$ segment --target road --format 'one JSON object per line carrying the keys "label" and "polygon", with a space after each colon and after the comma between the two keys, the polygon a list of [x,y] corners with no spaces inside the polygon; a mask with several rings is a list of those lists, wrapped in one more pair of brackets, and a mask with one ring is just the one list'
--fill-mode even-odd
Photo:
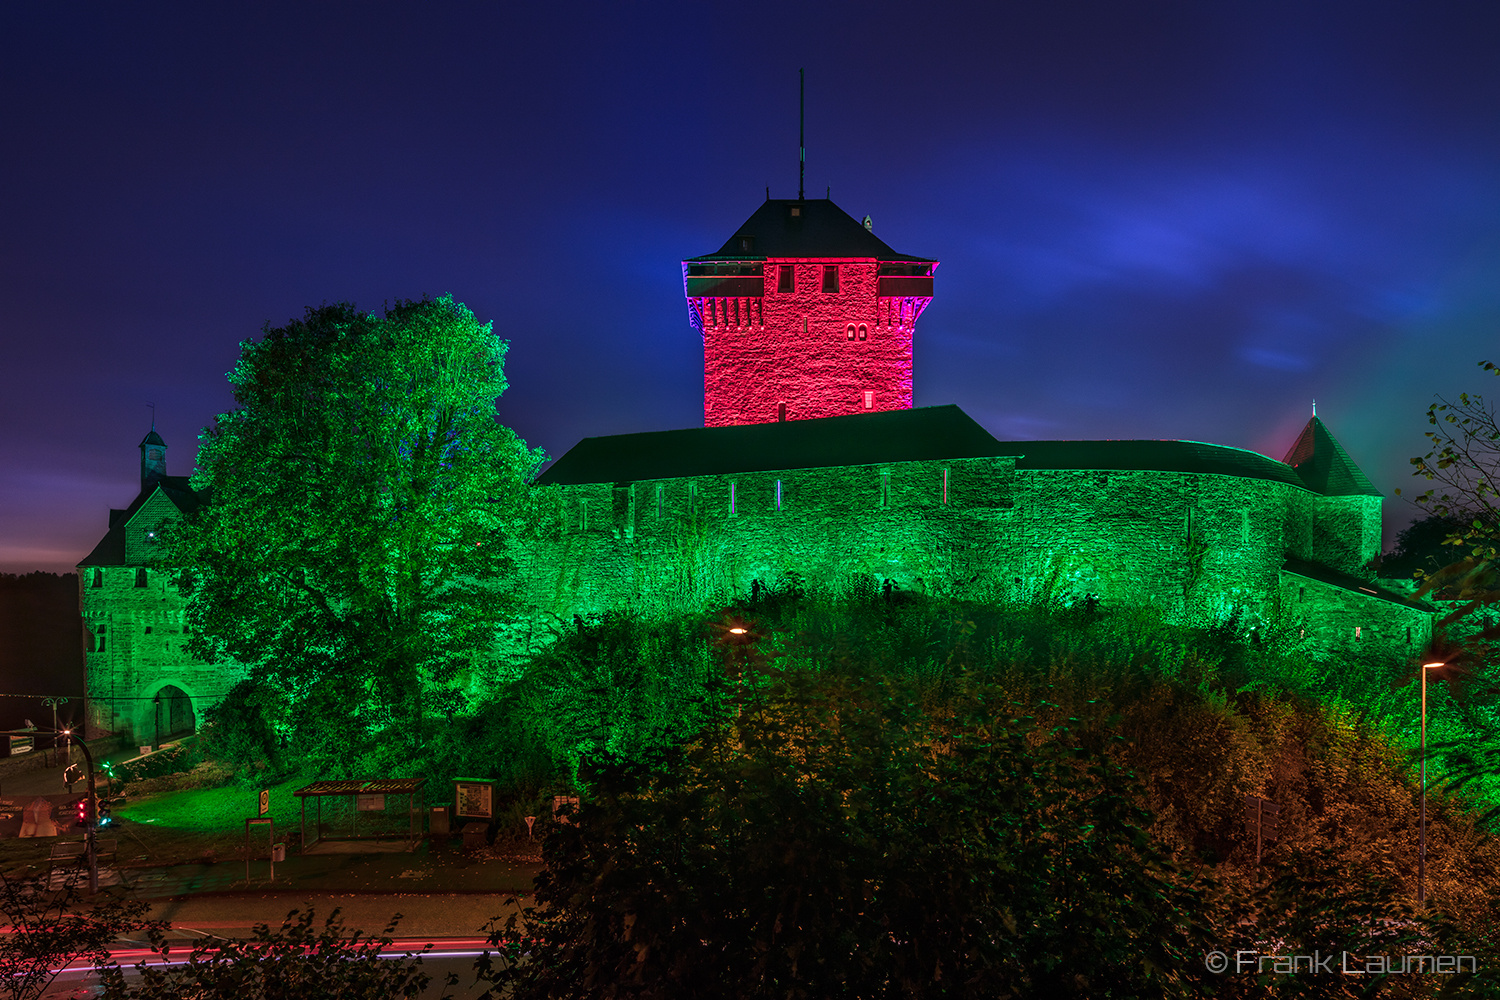
{"label": "road", "polygon": [[[483,993],[483,984],[476,983],[474,977],[474,960],[486,949],[483,937],[422,939],[404,938],[394,941],[390,949],[381,956],[398,960],[431,944],[431,950],[422,958],[422,969],[434,979],[422,996],[424,1000],[437,1000],[446,994],[458,1000],[473,1000]],[[100,991],[91,966],[64,970],[43,995],[43,1000],[81,1000],[98,995]],[[122,948],[112,953],[119,964],[127,969],[127,979],[138,976],[130,967],[153,958],[153,953],[144,948]],[[458,985],[446,988],[443,981],[450,972],[458,977]]]}

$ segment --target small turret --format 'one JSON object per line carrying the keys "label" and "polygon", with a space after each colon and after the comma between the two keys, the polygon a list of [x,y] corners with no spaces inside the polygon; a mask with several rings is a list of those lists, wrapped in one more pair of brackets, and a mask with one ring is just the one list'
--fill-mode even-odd
{"label": "small turret", "polygon": [[166,475],[165,457],[167,446],[153,426],[139,446],[141,453],[141,487],[143,491],[150,488]]}

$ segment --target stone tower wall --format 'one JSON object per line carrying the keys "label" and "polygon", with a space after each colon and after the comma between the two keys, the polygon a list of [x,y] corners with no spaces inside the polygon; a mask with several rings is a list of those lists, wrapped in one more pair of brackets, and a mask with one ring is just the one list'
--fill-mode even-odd
{"label": "stone tower wall", "polygon": [[[775,422],[784,402],[786,419],[806,419],[852,414],[870,410],[909,409],[912,405],[912,348],[915,320],[930,299],[882,296],[876,260],[829,259],[772,259],[765,261],[761,296],[689,298],[691,320],[704,339],[705,426]],[[822,292],[824,267],[838,267],[838,292]],[[781,267],[793,268],[794,290],[778,291]]]}
{"label": "stone tower wall", "polygon": [[206,664],[186,653],[187,633],[185,602],[170,583],[168,573],[149,566],[107,566],[80,568],[81,606],[84,621],[90,731],[95,734],[128,733],[139,743],[150,743],[155,733],[153,697],[169,684],[180,688],[190,697],[194,714],[201,720],[203,712],[221,699],[245,674],[237,664]]}

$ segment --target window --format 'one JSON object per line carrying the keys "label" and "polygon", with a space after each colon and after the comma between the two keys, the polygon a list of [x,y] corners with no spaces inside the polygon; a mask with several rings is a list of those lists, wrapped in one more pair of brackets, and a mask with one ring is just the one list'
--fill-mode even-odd
{"label": "window", "polygon": [[778,269],[778,280],[777,291],[783,293],[790,293],[794,291],[794,270],[792,265],[781,265]]}
{"label": "window", "polygon": [[741,236],[739,239],[740,252],[748,254],[753,253],[754,243],[754,236]]}
{"label": "window", "polygon": [[949,480],[950,470],[946,468],[942,470],[941,499],[941,503],[945,505],[949,503]]}
{"label": "window", "polygon": [[825,293],[837,293],[839,290],[839,277],[837,265],[824,265],[822,277],[822,291]]}
{"label": "window", "polygon": [[798,205],[791,205],[789,212],[791,218],[800,218],[802,214],[802,206]]}
{"label": "window", "polygon": [[1412,630],[1410,626],[1406,626],[1406,642],[1411,645],[1412,639]]}
{"label": "window", "polygon": [[1304,585],[1299,587],[1298,601],[1300,602],[1305,601],[1306,593],[1306,589]]}
{"label": "window", "polygon": [[859,324],[858,329],[858,338],[860,341],[864,341],[868,339],[868,328],[866,324]]}
{"label": "window", "polygon": [[1360,640],[1361,636],[1361,627],[1357,626],[1354,629],[1354,637],[1356,641]]}
{"label": "window", "polygon": [[664,484],[657,484],[655,492],[656,515],[659,519],[663,513],[664,497]]}
{"label": "window", "polygon": [[787,404],[784,402],[778,402],[777,417],[778,422],[785,422],[787,414]]}
{"label": "window", "polygon": [[890,470],[881,470],[880,475],[880,507],[888,507],[890,503]]}
{"label": "window", "polygon": [[144,568],[139,568],[136,570],[135,583],[135,587],[139,588],[143,588],[147,586],[147,570]]}
{"label": "window", "polygon": [[103,584],[103,578],[102,569],[94,568],[92,576],[92,588],[102,588]]}
{"label": "window", "polygon": [[854,324],[848,324],[846,331],[847,341],[853,341],[856,339],[856,328]]}
{"label": "window", "polygon": [[1250,516],[1248,510],[1241,510],[1241,526],[1242,544],[1249,544],[1250,540]]}
{"label": "window", "polygon": [[152,633],[152,626],[147,625],[144,629],[144,634],[148,635]]}
{"label": "window", "polygon": [[737,486],[736,482],[732,481],[729,484],[729,512],[730,516],[736,516]]}
{"label": "window", "polygon": [[783,494],[782,481],[778,479],[775,484],[776,508],[779,512],[782,508],[782,500]]}
{"label": "window", "polygon": [[864,409],[868,410],[873,409],[874,403],[874,392],[868,390],[863,392],[863,403]]}

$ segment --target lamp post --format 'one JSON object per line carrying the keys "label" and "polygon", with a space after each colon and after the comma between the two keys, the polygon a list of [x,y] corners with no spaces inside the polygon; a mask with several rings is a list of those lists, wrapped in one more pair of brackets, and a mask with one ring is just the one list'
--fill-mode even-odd
{"label": "lamp post", "polygon": [[154,738],[152,747],[153,751],[160,749],[160,714],[161,700],[160,693],[157,693],[153,699],[154,713]]}
{"label": "lamp post", "polygon": [[1427,697],[1427,675],[1429,669],[1445,666],[1445,662],[1423,663],[1421,673],[1421,709],[1420,732],[1420,801],[1419,852],[1417,899],[1419,907],[1425,904],[1425,870],[1427,813],[1426,806],[1426,763],[1425,740]]}
{"label": "lamp post", "polygon": [[57,709],[60,704],[68,704],[69,698],[58,696],[56,697],[47,697],[42,699],[43,707],[51,707],[53,718],[53,730],[54,736],[52,750],[53,761],[50,766],[57,766],[57,738],[55,734],[59,733],[57,722]]}

